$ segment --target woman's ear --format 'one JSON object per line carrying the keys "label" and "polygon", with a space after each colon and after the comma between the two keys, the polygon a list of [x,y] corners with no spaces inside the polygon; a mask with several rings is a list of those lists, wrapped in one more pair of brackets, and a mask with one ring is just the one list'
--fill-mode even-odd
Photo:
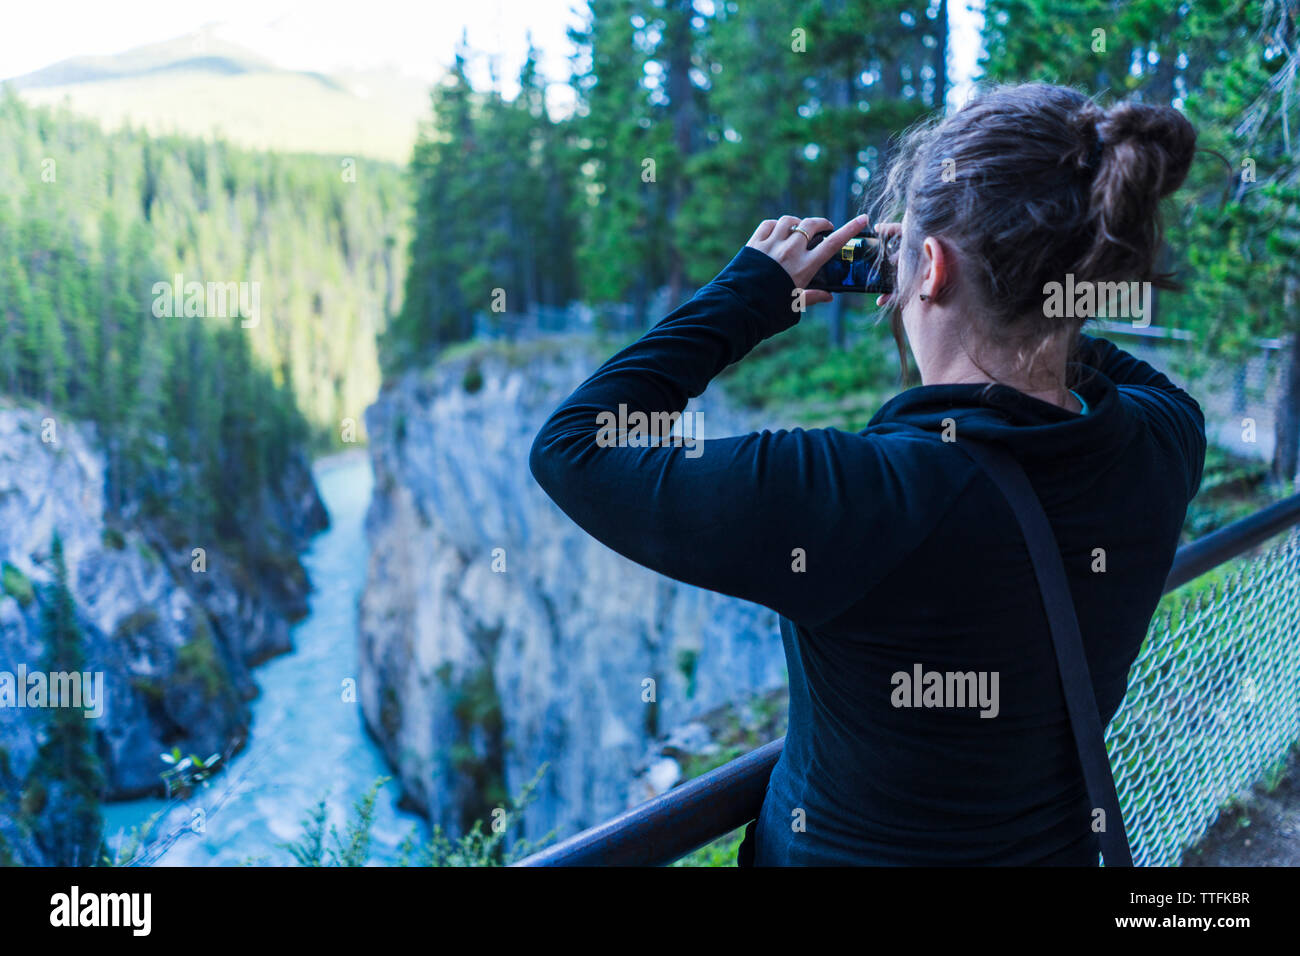
{"label": "woman's ear", "polygon": [[922,300],[934,301],[951,282],[954,262],[941,240],[933,236],[927,236],[924,241],[919,266],[921,272],[918,291]]}

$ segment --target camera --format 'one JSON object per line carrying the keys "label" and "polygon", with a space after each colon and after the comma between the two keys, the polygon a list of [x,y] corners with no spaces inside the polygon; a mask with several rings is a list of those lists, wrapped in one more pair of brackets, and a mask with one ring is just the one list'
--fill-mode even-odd
{"label": "camera", "polygon": [[[851,238],[839,251],[818,270],[806,287],[833,292],[849,292],[865,294],[891,294],[895,287],[895,269],[892,257],[898,242],[897,237],[882,238],[873,232],[864,231]],[[831,231],[816,234],[809,243],[809,248],[815,248]]]}

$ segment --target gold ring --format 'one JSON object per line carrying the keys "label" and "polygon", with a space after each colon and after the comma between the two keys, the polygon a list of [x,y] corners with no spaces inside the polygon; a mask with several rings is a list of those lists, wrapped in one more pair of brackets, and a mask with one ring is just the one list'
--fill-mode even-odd
{"label": "gold ring", "polygon": [[803,230],[801,226],[796,226],[792,228],[792,232],[798,232],[803,235],[810,242],[812,238],[807,232]]}

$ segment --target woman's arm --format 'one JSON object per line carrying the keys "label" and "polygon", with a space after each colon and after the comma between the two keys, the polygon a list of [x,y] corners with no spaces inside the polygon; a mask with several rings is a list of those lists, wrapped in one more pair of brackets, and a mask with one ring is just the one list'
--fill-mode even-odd
{"label": "woman's arm", "polygon": [[601,420],[625,421],[633,412],[677,413],[706,388],[711,379],[766,338],[794,325],[800,314],[791,308],[797,286],[792,275],[767,253],[747,245],[716,278],[637,341],[611,358],[558,408],[542,428],[531,449],[530,467],[537,482],[566,514],[598,540],[629,559],[678,580],[764,605],[809,627],[831,619],[855,602],[865,590],[884,551],[885,515],[897,513],[863,497],[863,491],[890,489],[896,482],[874,440],[832,430],[763,431],[736,437],[705,438],[697,447],[601,447]]}
{"label": "woman's arm", "polygon": [[1169,438],[1185,461],[1188,480],[1188,501],[1196,495],[1201,481],[1206,450],[1205,419],[1199,404],[1184,390],[1175,385],[1166,375],[1105,339],[1080,334],[1078,359],[1082,364],[1095,369],[1142,403],[1148,423]]}
{"label": "woman's arm", "polygon": [[1106,339],[1080,333],[1078,349],[1078,360],[1084,364],[1100,371],[1115,384],[1145,386],[1187,395],[1162,373],[1146,362],[1125,351]]}

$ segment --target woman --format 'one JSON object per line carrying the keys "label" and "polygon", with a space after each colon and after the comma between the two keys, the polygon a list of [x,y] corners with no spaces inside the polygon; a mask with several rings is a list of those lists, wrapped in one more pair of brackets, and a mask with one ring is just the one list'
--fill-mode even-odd
{"label": "woman", "polygon": [[[896,293],[884,298],[905,363],[904,333],[923,382],[886,402],[863,431],[783,429],[708,441],[694,458],[670,444],[622,448],[598,439],[601,413],[679,412],[723,369],[801,318],[791,303],[824,261],[867,221],[861,216],[811,250],[806,239],[832,227],[826,219],[786,217],[765,221],[719,276],[635,343],[611,358],[554,413],[534,442],[530,466],[539,484],[574,521],[618,553],[672,578],[764,605],[779,612],[790,683],[789,731],[753,834],[755,864],[1097,865],[1099,850],[1042,603],[1021,531],[998,487],[960,448],[962,436],[999,443],[1022,465],[1041,501],[1062,552],[1103,726],[1114,714],[1171,566],[1188,503],[1198,490],[1205,453],[1204,419],[1196,402],[1151,366],[1081,329],[1084,318],[1047,295],[1052,283],[1172,283],[1154,270],[1161,243],[1158,201],[1183,183],[1195,148],[1195,131],[1175,110],[1124,102],[1104,111],[1076,90],[1035,84],[994,89],[947,119],[912,131],[889,172],[884,205],[906,214],[876,230],[899,237]],[[927,673],[979,675],[978,701],[925,700],[900,686]],[[828,301],[829,293],[807,291],[807,303]]]}

